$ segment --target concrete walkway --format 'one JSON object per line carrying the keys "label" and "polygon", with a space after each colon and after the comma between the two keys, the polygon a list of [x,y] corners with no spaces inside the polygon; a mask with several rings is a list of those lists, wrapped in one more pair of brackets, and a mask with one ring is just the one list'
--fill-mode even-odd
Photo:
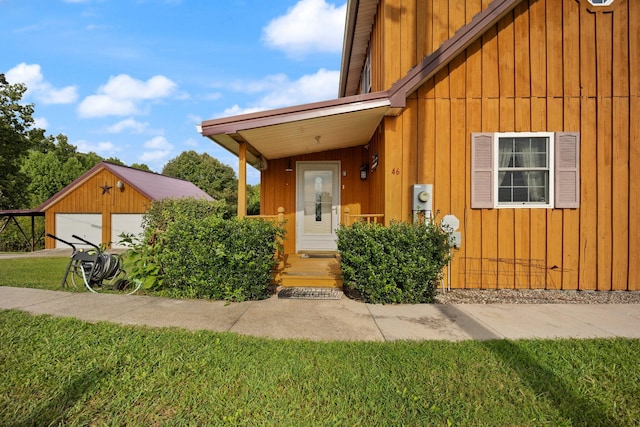
{"label": "concrete walkway", "polygon": [[594,338],[617,337],[640,338],[640,304],[469,304],[373,305],[354,301],[344,297],[339,300],[290,300],[273,297],[267,300],[229,304],[221,301],[179,300],[145,296],[126,296],[107,294],[76,293],[7,287],[0,287],[0,309],[16,309],[35,314],[72,317],[91,322],[105,321],[127,325],[145,325],[151,327],[174,327],[192,330],[207,330],[281,339],[304,339],[320,341],[341,340],[345,341],[442,340],[548,338]]}

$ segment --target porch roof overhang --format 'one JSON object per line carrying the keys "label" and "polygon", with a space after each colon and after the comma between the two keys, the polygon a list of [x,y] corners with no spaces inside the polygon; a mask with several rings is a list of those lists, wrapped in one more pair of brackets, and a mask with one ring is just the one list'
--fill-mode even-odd
{"label": "porch roof overhang", "polygon": [[240,143],[246,143],[247,151],[247,161],[255,167],[260,168],[264,160],[275,159],[367,144],[385,115],[394,114],[387,91],[340,98],[332,100],[206,121],[201,124],[200,133],[238,156]]}

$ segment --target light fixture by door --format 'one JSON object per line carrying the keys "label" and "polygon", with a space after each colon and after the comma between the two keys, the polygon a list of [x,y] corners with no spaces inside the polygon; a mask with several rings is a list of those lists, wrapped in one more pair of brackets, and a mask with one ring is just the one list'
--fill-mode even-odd
{"label": "light fixture by door", "polygon": [[293,171],[291,159],[289,159],[288,162],[288,164],[285,170],[287,172],[291,172]]}
{"label": "light fixture by door", "polygon": [[369,167],[368,163],[364,163],[361,165],[360,172],[360,179],[365,180],[367,179],[367,175],[368,167]]}

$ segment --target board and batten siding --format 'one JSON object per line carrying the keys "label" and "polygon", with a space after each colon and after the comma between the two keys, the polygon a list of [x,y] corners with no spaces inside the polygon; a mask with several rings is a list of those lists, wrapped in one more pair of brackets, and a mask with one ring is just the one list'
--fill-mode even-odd
{"label": "board and batten siding", "polygon": [[[384,168],[384,218],[405,220],[411,213],[411,185],[418,183],[434,184],[433,207],[441,215],[452,213],[461,220],[462,248],[455,253],[450,275],[453,288],[527,288],[605,290],[636,290],[640,288],[640,234],[638,220],[640,211],[640,119],[640,0],[616,0],[607,8],[593,7],[585,0],[525,0],[407,99],[407,107],[399,117],[386,117],[381,128],[381,164]],[[471,134],[495,132],[569,132],[579,135],[579,207],[557,209],[471,209]],[[487,0],[413,1],[381,0],[372,38],[372,73],[373,90],[384,90],[489,4]]]}
{"label": "board and batten siding", "polygon": [[[67,194],[46,210],[45,215],[45,228],[48,233],[55,234],[55,213],[102,213],[102,242],[111,242],[111,225],[112,213],[144,213],[150,205],[150,200],[130,186],[125,184],[125,188],[122,192],[116,186],[118,179],[115,175],[106,169],[102,169],[76,187],[71,189]],[[47,249],[55,247],[55,242],[47,237],[44,244]],[[109,192],[104,194],[101,187],[106,185],[112,187]]]}

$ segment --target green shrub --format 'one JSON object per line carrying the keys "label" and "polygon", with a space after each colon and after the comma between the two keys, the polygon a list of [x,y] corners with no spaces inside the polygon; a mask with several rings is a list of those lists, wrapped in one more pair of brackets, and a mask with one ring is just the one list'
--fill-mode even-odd
{"label": "green shrub", "polygon": [[158,290],[163,288],[163,271],[157,255],[164,249],[164,233],[171,223],[187,220],[200,219],[210,216],[222,217],[227,214],[228,209],[224,201],[211,201],[193,198],[167,198],[153,202],[143,217],[143,225],[144,231],[142,237],[124,233],[120,236],[121,242],[126,244],[129,248],[125,257],[125,267],[129,280],[140,282],[145,290]]}
{"label": "green shrub", "polygon": [[284,230],[273,223],[246,219],[242,220],[232,219],[227,220],[213,216],[200,219],[186,219],[169,224],[164,237],[164,245],[158,256],[163,272],[163,288],[170,296],[237,301],[261,299],[268,297],[272,270],[276,263],[275,255]]}
{"label": "green shrub", "polygon": [[394,222],[388,228],[378,224],[369,224],[358,222],[350,226],[342,226],[338,231],[338,246],[344,286],[358,292],[365,302],[378,303],[430,303],[434,301],[437,285],[442,276],[442,270],[448,261],[449,253],[448,234],[435,224],[414,224],[402,222]]}
{"label": "green shrub", "polygon": [[145,214],[143,220],[143,226],[146,237],[151,237],[158,230],[165,231],[170,223],[183,219],[190,219],[203,218],[211,215],[221,217],[228,218],[228,208],[225,202],[221,200],[217,201],[210,201],[202,199],[190,198],[166,198],[153,202]]}

